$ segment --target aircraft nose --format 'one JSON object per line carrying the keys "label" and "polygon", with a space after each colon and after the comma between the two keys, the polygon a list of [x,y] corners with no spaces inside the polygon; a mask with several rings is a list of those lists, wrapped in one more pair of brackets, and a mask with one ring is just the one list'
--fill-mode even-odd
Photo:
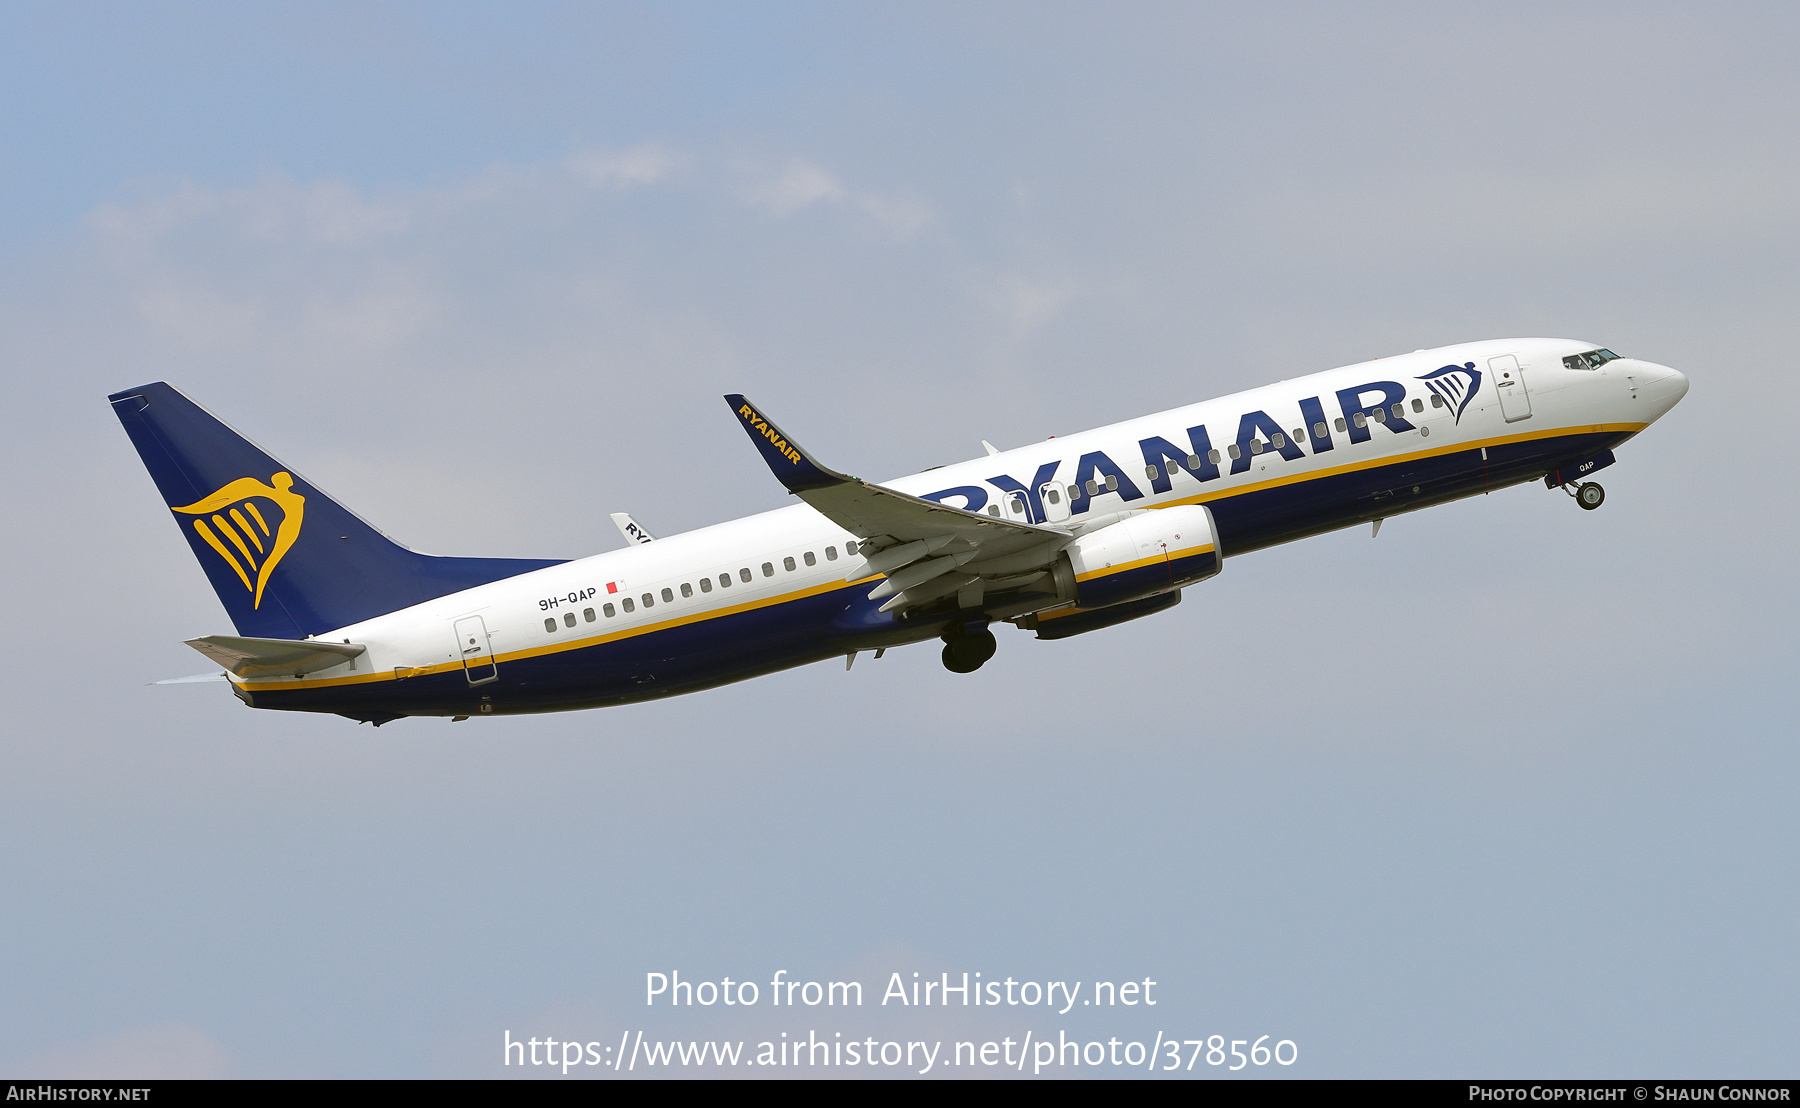
{"label": "aircraft nose", "polygon": [[1675,406],[1688,393],[1689,383],[1687,376],[1672,368],[1653,363],[1644,363],[1645,379],[1640,389],[1642,395],[1653,407],[1657,418]]}

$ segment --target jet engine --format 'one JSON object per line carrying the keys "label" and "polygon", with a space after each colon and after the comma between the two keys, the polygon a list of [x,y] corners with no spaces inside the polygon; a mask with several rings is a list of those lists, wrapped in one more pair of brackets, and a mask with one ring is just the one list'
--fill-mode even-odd
{"label": "jet engine", "polygon": [[1205,505],[1184,505],[1137,514],[1077,538],[1057,561],[1059,594],[1072,598],[1076,607],[1083,609],[1106,607],[1178,589],[1216,575],[1222,567],[1222,551],[1212,514]]}

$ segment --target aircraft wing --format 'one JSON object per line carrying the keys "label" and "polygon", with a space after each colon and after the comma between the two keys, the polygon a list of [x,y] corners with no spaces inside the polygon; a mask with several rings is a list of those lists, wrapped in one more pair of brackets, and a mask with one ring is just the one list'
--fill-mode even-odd
{"label": "aircraft wing", "polygon": [[923,603],[985,578],[992,584],[1016,584],[1021,569],[1030,569],[1036,553],[1047,566],[1055,551],[1069,540],[1071,532],[1059,527],[1021,523],[937,503],[826,468],[792,440],[741,394],[728,394],[727,401],[775,475],[792,492],[834,522],[874,545],[863,547],[868,572],[888,574],[890,580],[871,593],[871,598],[893,595],[883,610]]}
{"label": "aircraft wing", "polygon": [[240,678],[279,675],[299,675],[336,666],[365,652],[366,647],[356,644],[214,635],[185,641],[189,645]]}

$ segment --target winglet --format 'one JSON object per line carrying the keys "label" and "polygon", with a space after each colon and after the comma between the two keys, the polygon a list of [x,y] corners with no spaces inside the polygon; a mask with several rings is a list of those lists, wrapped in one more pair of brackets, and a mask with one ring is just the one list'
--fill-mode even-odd
{"label": "winglet", "polygon": [[777,478],[792,492],[797,493],[838,485],[855,479],[822,466],[790,439],[741,394],[727,394],[725,398]]}
{"label": "winglet", "polygon": [[645,544],[654,541],[654,537],[627,513],[617,512],[610,514],[611,520],[629,543],[638,544]]}

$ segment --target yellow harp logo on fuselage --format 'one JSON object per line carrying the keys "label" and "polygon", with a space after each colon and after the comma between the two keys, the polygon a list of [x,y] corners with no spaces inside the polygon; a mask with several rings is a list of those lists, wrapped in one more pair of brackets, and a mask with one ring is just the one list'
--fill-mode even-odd
{"label": "yellow harp logo on fuselage", "polygon": [[174,512],[201,517],[192,521],[195,532],[229,564],[254,597],[253,608],[259,608],[262,594],[273,570],[297,539],[301,527],[305,498],[292,491],[293,477],[284,471],[273,474],[268,484],[249,477],[238,479],[193,504],[173,508]]}

